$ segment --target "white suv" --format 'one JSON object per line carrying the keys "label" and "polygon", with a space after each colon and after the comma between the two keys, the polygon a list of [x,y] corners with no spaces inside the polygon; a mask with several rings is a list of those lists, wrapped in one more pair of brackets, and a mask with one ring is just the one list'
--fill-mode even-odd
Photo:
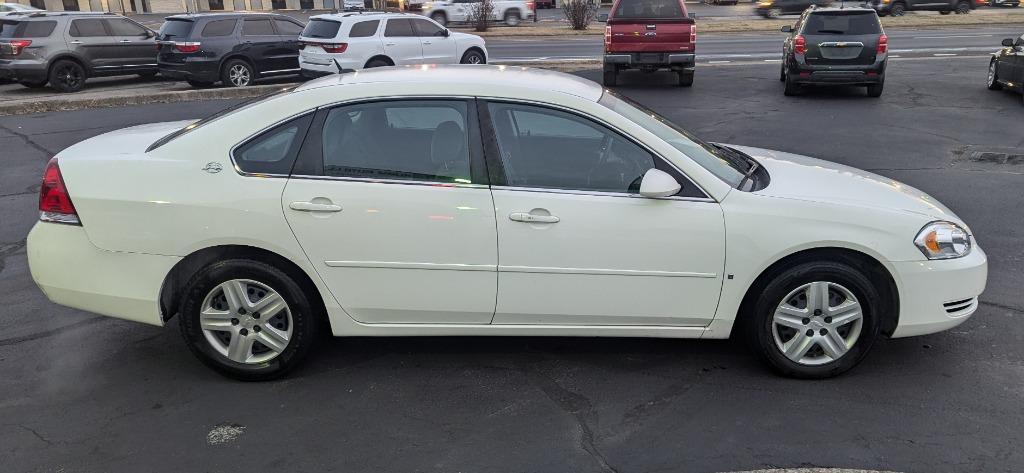
{"label": "white suv", "polygon": [[484,39],[475,35],[452,32],[429,19],[419,15],[399,13],[344,13],[317,15],[312,17],[299,37],[301,48],[299,59],[302,75],[306,77],[314,77],[374,67],[417,64],[486,64],[487,54]]}

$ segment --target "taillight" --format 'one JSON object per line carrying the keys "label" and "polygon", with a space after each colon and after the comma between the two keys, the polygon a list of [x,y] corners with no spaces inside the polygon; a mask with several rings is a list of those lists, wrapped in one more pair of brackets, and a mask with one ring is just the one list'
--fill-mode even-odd
{"label": "taillight", "polygon": [[802,55],[806,53],[806,42],[805,38],[801,35],[797,35],[794,39],[794,44],[793,49],[795,54],[800,54]]}
{"label": "taillight", "polygon": [[10,40],[9,43],[12,49],[12,55],[20,55],[23,49],[27,47],[32,44],[32,40]]}
{"label": "taillight", "polygon": [[341,43],[337,44],[320,44],[324,51],[328,53],[343,53],[347,50],[348,44],[346,43]]}
{"label": "taillight", "polygon": [[883,34],[879,37],[877,49],[877,54],[882,54],[887,53],[887,35]]}
{"label": "taillight", "polygon": [[199,51],[201,47],[201,43],[197,42],[174,42],[173,44],[176,51],[183,53],[195,53]]}
{"label": "taillight", "polygon": [[604,36],[604,40],[606,51],[610,51],[609,47],[610,49],[612,34],[612,29],[611,25],[606,25]]}
{"label": "taillight", "polygon": [[80,221],[74,206],[69,195],[60,171],[57,159],[53,157],[46,166],[40,190],[39,207],[41,221],[80,225]]}
{"label": "taillight", "polygon": [[697,26],[698,25],[695,24],[691,25],[690,39],[690,43],[695,45],[696,41],[697,31]]}

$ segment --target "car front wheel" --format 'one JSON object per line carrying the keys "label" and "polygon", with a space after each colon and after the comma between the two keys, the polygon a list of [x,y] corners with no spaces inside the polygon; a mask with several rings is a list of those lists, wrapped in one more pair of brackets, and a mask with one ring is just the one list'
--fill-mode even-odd
{"label": "car front wheel", "polygon": [[463,56],[460,61],[461,64],[486,64],[486,59],[482,53],[476,50],[471,50],[466,52]]}
{"label": "car front wheel", "polygon": [[234,259],[215,263],[199,271],[185,286],[181,307],[180,329],[185,340],[192,352],[205,364],[227,376],[246,381],[266,380],[278,377],[295,367],[308,353],[318,334],[320,314],[301,286],[286,273],[265,263],[242,259]]}
{"label": "car front wheel", "polygon": [[838,375],[854,367],[864,358],[880,333],[879,310],[880,295],[870,279],[858,269],[844,263],[820,261],[803,263],[783,271],[769,282],[756,300],[751,321],[754,327],[748,331],[752,348],[770,366],[783,375],[800,378],[825,378]]}

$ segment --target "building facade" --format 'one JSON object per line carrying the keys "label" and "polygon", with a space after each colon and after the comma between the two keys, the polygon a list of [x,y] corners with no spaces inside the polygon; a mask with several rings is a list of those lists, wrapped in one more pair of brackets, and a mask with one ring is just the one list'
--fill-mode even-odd
{"label": "building facade", "polygon": [[201,11],[268,10],[292,10],[333,9],[341,6],[341,0],[5,0],[11,3],[20,3],[51,11],[101,11],[119,13],[173,13]]}

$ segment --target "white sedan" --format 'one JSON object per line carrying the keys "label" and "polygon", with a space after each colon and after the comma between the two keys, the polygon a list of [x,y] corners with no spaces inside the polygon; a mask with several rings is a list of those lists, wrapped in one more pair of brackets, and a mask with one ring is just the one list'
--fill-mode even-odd
{"label": "white sedan", "polygon": [[953,328],[974,313],[987,278],[987,260],[962,219],[925,193],[887,178],[829,162],[770,150],[703,143],[659,115],[579,77],[500,65],[381,68],[323,78],[204,120],[137,126],[92,138],[60,152],[47,166],[41,187],[40,218],[28,237],[28,255],[34,280],[52,301],[69,307],[160,326],[176,315],[190,349],[209,366],[238,379],[264,379],[281,375],[302,360],[321,331],[338,336],[517,335],[725,338],[742,329],[758,354],[783,375],[811,378],[832,376],[856,366],[880,336],[905,337]]}

